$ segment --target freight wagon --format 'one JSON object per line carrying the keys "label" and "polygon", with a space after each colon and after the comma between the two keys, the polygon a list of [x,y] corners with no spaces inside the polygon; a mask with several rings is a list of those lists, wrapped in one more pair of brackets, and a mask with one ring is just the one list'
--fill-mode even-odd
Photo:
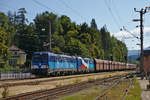
{"label": "freight wagon", "polygon": [[70,56],[61,54],[57,54],[48,52],[35,52],[32,58],[32,68],[31,66],[32,72],[33,74],[42,75],[51,75],[53,76],[60,75],[84,73],[96,72],[107,71],[114,71],[129,70],[133,69],[132,70],[136,68],[136,65],[134,65],[111,61],[96,59],[84,58],[76,56]]}

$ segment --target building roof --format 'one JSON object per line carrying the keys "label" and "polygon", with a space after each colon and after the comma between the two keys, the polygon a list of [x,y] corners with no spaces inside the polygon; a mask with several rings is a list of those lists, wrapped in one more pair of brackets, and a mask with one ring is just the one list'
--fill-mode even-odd
{"label": "building roof", "polygon": [[150,50],[150,46],[144,49],[145,50]]}
{"label": "building roof", "polygon": [[18,49],[15,45],[13,45],[8,49],[11,51],[19,51],[19,47]]}
{"label": "building roof", "polygon": [[14,45],[13,45],[8,49],[11,51],[17,51],[21,54],[27,54],[25,52]]}
{"label": "building roof", "polygon": [[146,48],[144,50],[144,55],[150,55],[150,47]]}

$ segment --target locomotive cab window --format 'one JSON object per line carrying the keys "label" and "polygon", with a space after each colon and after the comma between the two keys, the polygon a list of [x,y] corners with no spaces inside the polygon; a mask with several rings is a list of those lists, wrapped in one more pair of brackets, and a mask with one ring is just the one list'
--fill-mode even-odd
{"label": "locomotive cab window", "polygon": [[48,55],[46,54],[41,54],[43,55],[39,54],[35,54],[33,57],[33,62],[37,63],[41,62],[39,63],[47,63],[48,61]]}

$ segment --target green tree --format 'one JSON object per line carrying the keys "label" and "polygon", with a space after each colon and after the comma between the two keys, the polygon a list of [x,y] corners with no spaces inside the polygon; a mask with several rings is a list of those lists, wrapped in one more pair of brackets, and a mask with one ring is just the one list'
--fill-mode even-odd
{"label": "green tree", "polygon": [[[52,37],[53,39],[53,35],[56,31],[58,26],[57,25],[57,15],[53,14],[54,13],[45,12],[41,14],[38,14],[34,20],[35,24],[35,28],[36,26],[35,30],[37,34],[39,41],[39,50],[41,51],[45,51],[44,46],[43,48],[44,42],[46,43],[49,43],[49,29],[51,24],[51,31]],[[58,30],[61,31],[63,30]],[[60,25],[59,27],[61,27]],[[44,28],[44,32],[43,30]]]}
{"label": "green tree", "polygon": [[84,57],[89,57],[89,53],[88,50],[84,44],[83,44],[78,40],[74,38],[70,38],[68,42],[67,43],[64,48],[65,48],[65,52],[70,54],[71,55],[78,55]]}
{"label": "green tree", "polygon": [[17,24],[19,28],[22,27],[20,28],[24,28],[24,26],[26,23],[27,21],[28,23],[28,20],[25,16],[25,15],[27,12],[25,8],[22,8],[18,9],[18,13],[17,11],[18,15],[16,17]]}
{"label": "green tree", "polygon": [[62,35],[64,35],[70,30],[74,30],[76,28],[72,26],[74,25],[71,24],[71,22],[70,18],[64,15],[62,15],[59,19],[60,21],[61,26],[62,25],[64,31],[63,31]]}
{"label": "green tree", "polygon": [[102,47],[104,50],[104,59],[106,59],[110,60],[110,56],[112,55],[112,40],[110,34],[107,30],[106,26],[105,25],[102,29],[101,27],[100,33],[101,33]]}
{"label": "green tree", "polygon": [[49,43],[49,30],[51,25],[52,50],[54,52],[59,53],[63,52],[64,53],[68,53],[71,55],[78,55],[83,57],[96,58],[105,59],[110,60],[110,57],[113,56],[113,60],[118,61],[124,61],[124,56],[127,55],[127,50],[126,45],[122,42],[116,39],[115,37],[111,36],[106,27],[106,26],[103,27],[99,30],[96,23],[95,19],[92,19],[91,24],[89,27],[87,23],[80,24],[82,25],[77,25],[76,23],[71,21],[71,19],[67,16],[63,15],[59,17],[59,16],[53,13],[47,12],[47,11],[37,15],[34,20],[34,22],[29,24],[25,15],[26,15],[27,11],[23,8],[20,8],[17,13],[11,14],[13,13],[9,12],[7,17],[4,13],[0,13],[0,21],[1,33],[6,35],[6,40],[4,37],[5,42],[1,43],[1,47],[2,47],[5,52],[2,53],[5,54],[7,50],[4,50],[4,49],[9,47],[9,45],[14,44],[25,51],[28,55],[26,59],[31,60],[31,55],[36,51],[45,51],[44,43]]}
{"label": "green tree", "polygon": [[7,34],[4,29],[4,27],[3,29],[0,25],[0,58],[4,58],[5,63],[7,63],[8,57],[8,46],[6,44],[7,38]]}
{"label": "green tree", "polygon": [[91,24],[91,28],[93,28],[97,29],[97,25],[95,19],[92,19]]}
{"label": "green tree", "polygon": [[0,12],[0,58],[3,58],[4,61],[7,66],[8,57],[9,58],[8,43],[7,44],[8,38],[8,17],[2,12]]}

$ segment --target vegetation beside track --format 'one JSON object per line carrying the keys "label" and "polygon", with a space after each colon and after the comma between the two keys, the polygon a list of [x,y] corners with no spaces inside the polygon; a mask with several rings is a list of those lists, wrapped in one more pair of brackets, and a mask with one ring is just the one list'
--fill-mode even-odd
{"label": "vegetation beside track", "polygon": [[127,96],[126,99],[127,100],[141,100],[141,95],[140,97],[141,91],[140,85],[137,79],[135,78],[137,77],[134,77],[133,86],[129,91]]}
{"label": "vegetation beside track", "polygon": [[[35,78],[35,80],[31,82],[29,81],[30,84],[25,84],[24,82],[24,85],[22,84],[16,86],[16,85],[9,87],[9,96],[16,95],[21,93],[30,92],[37,90],[45,89],[49,89],[57,87],[60,87],[65,85],[77,83],[80,82],[78,83],[85,81],[89,81],[89,82],[94,80],[103,78],[107,78],[111,76],[113,77],[113,76],[125,74],[130,73],[128,72],[111,72],[113,73],[108,73],[98,74],[90,75],[92,74],[85,76],[87,77],[82,77],[82,76],[74,78],[72,76],[62,77],[61,78],[59,77],[56,78],[57,77],[52,78],[52,79],[47,78],[43,80],[42,78],[41,80],[37,79],[39,80],[38,82]],[[3,88],[0,88],[0,99],[2,96]],[[18,84],[21,82],[21,83],[25,81],[24,80],[20,80]],[[69,79],[69,77],[72,77],[72,79]],[[59,80],[54,80],[55,78],[58,79]],[[53,81],[51,80],[53,79]],[[9,82],[11,82],[10,80]],[[33,84],[34,83],[36,84]]]}
{"label": "vegetation beside track", "polygon": [[98,94],[102,92],[103,88],[98,86],[94,86],[90,88],[79,92],[80,93],[76,93],[75,95],[67,97],[65,97],[61,99],[58,100],[94,100],[96,96],[100,95]]}
{"label": "vegetation beside track", "polygon": [[[97,86],[94,86],[91,88],[84,90],[80,91],[80,92],[73,95],[62,98],[59,100],[92,100],[97,99],[95,98],[102,94],[105,89],[106,88],[110,87],[106,85],[107,86],[103,85],[105,86],[101,85],[103,86],[99,85],[95,85]],[[110,100],[108,99],[115,100],[122,100],[122,97],[123,99],[125,92],[126,94],[126,90],[130,85],[130,79],[122,79],[119,83],[110,90],[102,97],[101,96],[100,100]]]}
{"label": "vegetation beside track", "polygon": [[100,100],[111,100],[109,99],[114,100],[122,100],[123,97],[126,92],[126,90],[130,85],[130,80],[128,79],[123,79],[119,82],[120,83],[115,86],[110,90],[102,97],[101,96]]}

